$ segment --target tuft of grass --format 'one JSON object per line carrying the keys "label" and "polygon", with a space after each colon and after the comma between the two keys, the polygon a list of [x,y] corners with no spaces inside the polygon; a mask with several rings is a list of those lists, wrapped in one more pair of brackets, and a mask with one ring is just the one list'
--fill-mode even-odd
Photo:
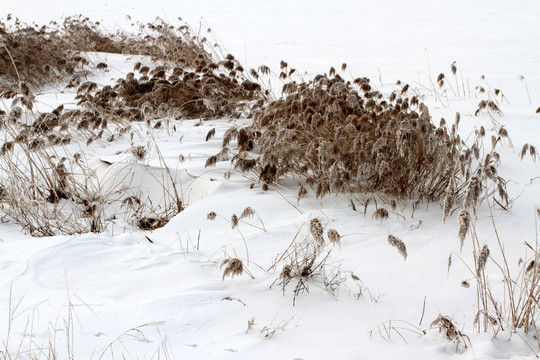
{"label": "tuft of grass", "polygon": [[[478,332],[485,331],[492,326],[496,335],[499,331],[510,330],[514,333],[521,329],[526,333],[533,331],[537,335],[540,318],[540,307],[537,300],[540,295],[540,253],[537,239],[532,245],[526,241],[525,246],[533,253],[524,262],[521,258],[518,264],[518,272],[512,271],[507,258],[504,246],[500,237],[492,213],[491,215],[493,228],[499,251],[499,256],[497,260],[487,244],[480,245],[479,236],[472,222],[466,224],[470,229],[473,251],[474,269],[469,269],[475,278],[477,285],[477,309],[474,322]],[[504,285],[502,293],[492,291],[490,284],[487,280],[490,272],[487,265],[490,258],[494,268],[501,272]],[[461,286],[470,287],[469,281],[463,281]],[[536,216],[539,208],[535,208],[535,225],[537,222]],[[502,302],[498,297],[502,297]],[[462,233],[460,229],[460,237]]]}
{"label": "tuft of grass", "polygon": [[451,319],[447,316],[440,315],[435,319],[434,319],[430,325],[430,328],[438,328],[439,332],[444,334],[447,339],[448,340],[456,343],[456,353],[460,345],[466,349],[468,347],[467,344],[471,345],[470,338],[459,330]]}
{"label": "tuft of grass", "polygon": [[48,31],[47,27],[30,26],[21,22],[17,19],[11,19],[6,22],[0,20],[0,81],[0,97],[12,99],[19,90],[25,92],[25,83],[35,90],[45,85],[73,76],[83,76],[89,72],[83,68],[89,63],[81,54],[79,50],[71,49],[66,43],[61,34],[55,31]]}
{"label": "tuft of grass", "polygon": [[361,283],[360,278],[351,272],[342,271],[338,266],[337,268],[327,263],[331,250],[324,254],[323,253],[324,248],[330,244],[340,244],[340,236],[337,230],[333,229],[329,229],[327,233],[330,242],[325,244],[323,236],[324,230],[319,219],[315,218],[310,221],[308,232],[304,237],[297,241],[303,226],[298,231],[290,245],[274,264],[267,271],[277,267],[283,261],[285,262],[279,274],[270,287],[276,284],[280,285],[284,295],[287,288],[291,282],[294,284],[293,293],[293,307],[296,303],[296,300],[299,295],[305,292],[309,292],[310,284],[315,284],[324,289],[332,296],[337,297],[338,290],[343,286],[347,286],[347,282],[351,282],[356,288],[356,298],[362,296],[364,290]]}
{"label": "tuft of grass", "polygon": [[[442,201],[447,198],[445,218],[450,215],[452,204],[462,202],[468,184],[474,176],[485,186],[493,183],[505,186],[505,181],[496,175],[496,161],[480,159],[481,142],[485,132],[478,132],[472,146],[467,146],[461,139],[457,131],[460,119],[459,113],[451,127],[442,121],[438,127],[434,125],[428,107],[415,95],[410,95],[406,86],[386,97],[375,89],[368,78],[357,78],[351,83],[332,71],[332,75],[316,75],[313,80],[300,82],[290,81],[284,85],[282,98],[273,101],[255,113],[253,124],[245,128],[245,132],[255,151],[239,146],[237,155],[233,156],[233,165],[242,171],[256,171],[263,183],[270,184],[284,177],[293,176],[306,180],[301,185],[298,198],[304,197],[306,187],[311,187],[318,198],[333,193],[384,194],[402,200],[412,198]],[[496,104],[486,103],[486,108],[496,111]],[[223,147],[228,146],[233,137],[225,137]],[[245,159],[250,159],[251,167],[244,166]],[[499,140],[507,139],[506,134],[499,134]],[[444,83],[444,75],[439,81]],[[491,171],[483,171],[489,167]]]}

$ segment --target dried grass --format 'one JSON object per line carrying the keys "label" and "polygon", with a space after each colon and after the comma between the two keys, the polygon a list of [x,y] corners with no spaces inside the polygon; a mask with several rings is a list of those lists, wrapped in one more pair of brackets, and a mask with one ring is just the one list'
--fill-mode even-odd
{"label": "dried grass", "polygon": [[[538,338],[538,324],[540,320],[540,307],[537,300],[540,296],[540,253],[537,236],[533,245],[525,242],[527,249],[533,252],[524,262],[521,258],[518,263],[519,272],[512,271],[507,259],[505,249],[500,237],[490,207],[491,219],[501,259],[494,259],[487,244],[480,245],[479,236],[473,223],[469,223],[470,219],[467,212],[467,223],[463,226],[460,221],[460,227],[465,226],[471,229],[470,233],[473,247],[474,270],[470,269],[477,282],[477,299],[476,303],[477,309],[474,322],[478,332],[485,331],[491,326],[494,330],[496,336],[499,331],[510,330],[515,334],[519,328],[526,333],[534,331],[534,338]],[[491,258],[493,266],[500,271],[504,284],[503,289],[498,293],[493,293],[488,279],[489,275],[487,264]],[[539,208],[535,208],[535,228],[537,231],[537,221],[536,216]],[[463,281],[461,286],[470,287],[469,281]],[[496,299],[497,294],[502,300]],[[532,348],[524,339],[528,346]]]}
{"label": "dried grass", "polygon": [[271,287],[276,284],[280,285],[284,295],[288,285],[292,282],[295,284],[293,290],[293,306],[295,305],[297,296],[305,292],[309,292],[310,284],[315,284],[325,290],[331,295],[336,297],[340,288],[350,281],[356,288],[355,296],[359,298],[364,292],[360,278],[351,272],[342,271],[339,267],[335,267],[327,263],[331,250],[323,254],[324,248],[330,244],[336,244],[340,245],[340,236],[337,230],[333,229],[328,230],[329,243],[325,243],[323,237],[324,229],[319,219],[315,218],[310,221],[308,232],[304,237],[297,241],[303,226],[298,231],[292,242],[287,249],[272,266],[268,271],[274,268],[284,259],[285,263],[282,267],[279,275],[272,284]]}
{"label": "dried grass", "polygon": [[222,280],[229,276],[232,278],[237,275],[242,275],[244,271],[244,268],[243,263],[240,259],[236,258],[228,258],[224,260],[223,261],[220,267],[220,269],[224,267],[226,267],[224,268]]}
{"label": "dried grass", "polygon": [[[232,55],[220,56],[214,46],[207,44],[207,39],[196,36],[188,25],[173,26],[158,18],[155,22],[138,26],[138,31],[131,33],[120,31],[112,34],[87,18],[80,16],[65,19],[62,24],[54,23],[40,28],[23,24],[14,18],[0,24],[1,45],[0,50],[0,97],[13,99],[10,110],[0,112],[0,125],[7,136],[0,149],[1,169],[11,177],[2,180],[4,192],[2,200],[4,210],[10,219],[20,224],[31,233],[38,236],[105,230],[104,209],[112,196],[116,198],[119,194],[102,194],[88,189],[88,183],[73,180],[70,171],[78,167],[92,177],[91,171],[83,164],[84,153],[70,154],[61,148],[73,141],[84,143],[89,146],[95,142],[112,141],[130,135],[132,144],[134,135],[130,122],[146,120],[149,133],[154,141],[154,132],[169,127],[173,116],[191,117],[240,116],[256,102],[259,107],[266,96],[257,83],[249,81],[250,77]],[[133,73],[129,73],[114,86],[102,86],[90,81],[81,81],[91,65],[81,54],[88,51],[144,55],[150,57],[151,65],[135,64]],[[34,111],[35,98],[32,90],[53,82],[67,84],[67,88],[77,88],[78,109],[67,110],[60,106],[51,112],[39,113]],[[124,202],[120,199],[123,207],[130,211],[135,220],[134,225],[144,230],[151,230],[166,224],[171,214],[154,213],[147,214],[149,206],[133,200]],[[136,162],[144,162],[147,156],[148,148],[134,145],[130,150]],[[228,159],[228,150],[224,148],[215,161]],[[183,209],[181,199],[174,187],[178,212]],[[68,159],[60,161],[57,157],[57,149],[68,154]],[[107,64],[100,63],[95,66],[98,70],[106,70]],[[246,139],[246,134],[240,130],[238,139]],[[152,123],[154,117],[166,117]],[[29,211],[34,205],[38,211]],[[265,226],[257,215],[263,230]],[[162,156],[156,147],[161,162]]]}
{"label": "dried grass", "polygon": [[467,344],[471,345],[470,338],[459,330],[451,319],[447,316],[440,315],[430,324],[430,328],[438,328],[439,332],[443,333],[448,340],[456,343],[456,353],[460,345],[466,349],[468,347]]}
{"label": "dried grass", "polygon": [[[141,120],[145,118],[160,118],[164,117],[191,118],[237,117],[248,112],[253,103],[264,97],[260,85],[254,83],[237,73],[224,72],[223,65],[216,65],[216,69],[205,67],[190,68],[178,63],[172,69],[159,65],[152,71],[155,75],[151,78],[145,75],[130,73],[124,79],[120,79],[114,87],[92,88],[89,92],[84,82],[79,86],[78,93],[79,104],[89,103],[100,113],[105,114],[112,119],[126,119]],[[209,133],[208,140],[213,135]],[[217,59],[214,63],[220,63]]]}
{"label": "dried grass", "polygon": [[[230,54],[224,57],[216,51],[216,47],[208,43],[208,39],[197,36],[188,25],[174,26],[157,17],[153,23],[141,24],[131,33],[119,30],[114,33],[107,32],[100,24],[82,16],[65,18],[62,24],[52,22],[47,26],[39,27],[22,24],[17,20],[10,25],[0,21],[0,34],[3,40],[0,49],[0,79],[4,79],[0,88],[0,97],[9,98],[25,92],[26,83],[36,88],[54,82],[70,83],[66,87],[77,87],[78,105],[89,107],[101,117],[117,121],[121,119],[142,120],[149,117],[180,116],[189,118],[226,116],[237,117],[241,114],[248,114],[256,102],[267,98],[268,93],[264,91],[259,83],[252,81],[251,75],[245,72],[239,62]],[[124,79],[119,79],[116,85],[100,87],[96,83],[80,81],[89,71],[90,62],[82,54],[89,51],[149,56],[152,66],[136,63],[133,73],[128,73]],[[88,128],[88,122],[82,122],[82,114],[78,119],[82,129]],[[102,70],[108,66],[100,62],[95,68]]]}
{"label": "dried grass", "polygon": [[[456,121],[450,129],[444,122],[438,127],[433,124],[427,106],[421,102],[417,96],[407,96],[407,92],[395,91],[387,98],[373,88],[368,78],[358,78],[351,83],[336,75],[316,75],[313,81],[299,83],[292,81],[285,84],[282,98],[272,102],[255,113],[253,125],[244,129],[258,151],[245,155],[251,150],[239,147],[239,154],[233,157],[233,162],[240,171],[244,168],[241,164],[246,158],[256,159],[256,166],[250,166],[249,171],[257,171],[262,182],[269,184],[285,177],[294,176],[305,180],[301,187],[311,186],[318,198],[333,193],[348,193],[385,194],[398,199],[416,198],[442,202],[446,196],[445,218],[450,215],[453,204],[462,202],[467,185],[475,175],[479,183],[499,183],[504,188],[505,182],[493,172],[484,171],[485,168],[497,169],[493,158],[483,161],[479,157],[480,140],[483,135],[479,132],[476,139],[471,147],[466,146],[457,133],[460,117],[456,114]],[[300,188],[299,199],[305,194]],[[228,147],[230,139],[222,144]]]}
{"label": "dried grass", "polygon": [[17,19],[9,17],[5,22],[0,20],[0,97],[11,98],[19,91],[25,92],[23,84],[27,84],[36,89],[53,82],[59,81],[75,75],[80,76],[88,72],[82,68],[89,62],[81,56],[80,51],[72,49],[67,45],[61,34],[57,31],[51,31],[46,27],[32,26],[22,23]]}

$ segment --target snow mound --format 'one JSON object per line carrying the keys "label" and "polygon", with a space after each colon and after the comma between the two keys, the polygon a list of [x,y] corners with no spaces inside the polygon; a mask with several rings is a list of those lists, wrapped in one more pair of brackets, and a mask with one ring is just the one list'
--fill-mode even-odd
{"label": "snow mound", "polygon": [[175,186],[184,207],[190,206],[194,202],[210,195],[220,186],[220,182],[216,180],[193,176],[185,169],[169,169],[151,166],[132,161],[109,162],[100,158],[96,158],[88,162],[88,166],[91,176],[89,177],[95,190],[102,194],[115,194],[114,198],[121,200],[131,196],[137,197],[143,203],[156,208],[166,208],[169,203],[176,201]]}

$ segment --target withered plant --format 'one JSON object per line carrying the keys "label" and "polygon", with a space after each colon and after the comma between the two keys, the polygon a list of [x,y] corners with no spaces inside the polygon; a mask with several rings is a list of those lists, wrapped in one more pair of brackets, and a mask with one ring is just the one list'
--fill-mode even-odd
{"label": "withered plant", "polygon": [[[144,230],[151,230],[164,225],[178,210],[170,213],[168,204],[178,205],[178,195],[164,188],[165,206],[153,205],[140,197],[136,186],[130,186],[135,166],[146,157],[147,148],[135,146],[131,149],[134,161],[121,169],[120,174],[107,180],[100,180],[94,171],[88,165],[85,153],[73,153],[65,147],[73,140],[83,143],[86,136],[90,136],[86,142],[87,146],[107,132],[111,136],[119,137],[127,133],[127,127],[113,127],[103,123],[98,115],[90,111],[71,110],[67,111],[61,106],[48,113],[31,112],[32,107],[20,100],[24,95],[18,94],[12,101],[12,106],[9,112],[0,114],[0,122],[4,136],[0,150],[0,164],[2,195],[0,199],[2,211],[7,219],[22,226],[24,230],[35,236],[45,236],[104,231],[115,216],[115,211],[123,207],[127,209],[124,215],[135,215],[135,225]],[[74,112],[83,118],[78,124],[74,119]]]}
{"label": "withered plant", "polygon": [[139,24],[139,31],[134,34],[118,31],[114,34],[105,33],[99,25],[84,18],[68,18],[64,23],[66,36],[75,48],[89,51],[120,52],[126,54],[146,55],[152,59],[152,65],[135,64],[133,72],[127,74],[124,79],[118,79],[116,86],[89,87],[83,83],[79,85],[78,94],[79,105],[88,101],[99,112],[113,118],[130,118],[142,121],[142,116],[156,118],[166,117],[199,118],[221,117],[226,116],[237,117],[243,113],[247,113],[256,102],[267,98],[267,92],[263,91],[261,86],[242,66],[231,54],[223,55],[216,51],[216,44],[210,44],[208,39],[194,34],[191,28],[186,24],[176,27],[158,18],[153,23]]}
{"label": "withered plant", "polygon": [[56,152],[49,149],[30,149],[28,142],[19,142],[11,150],[4,153],[0,156],[0,163],[2,195],[0,202],[2,210],[6,218],[19,225],[33,236],[51,236],[61,234],[68,234],[92,232],[100,232],[105,229],[107,221],[104,215],[104,207],[107,200],[105,195],[88,186],[90,179],[82,181],[74,176],[73,169],[78,166],[74,160],[59,156]]}
{"label": "withered plant", "polygon": [[304,235],[299,242],[297,239],[300,234],[302,227],[298,231],[291,244],[269,270],[276,268],[279,263],[284,262],[279,275],[274,281],[270,287],[276,284],[280,285],[284,295],[286,289],[291,282],[294,282],[293,297],[293,306],[295,305],[297,297],[301,294],[310,290],[310,285],[315,285],[321,287],[332,296],[336,297],[339,290],[345,283],[350,282],[354,283],[357,288],[356,296],[360,297],[364,291],[360,279],[356,275],[351,272],[343,271],[338,267],[333,266],[327,263],[331,250],[323,253],[324,248],[328,245],[339,244],[339,233],[334,229],[328,229],[328,235],[330,242],[326,243],[323,237],[323,228],[319,219],[315,218],[310,221],[309,230],[309,234]]}
{"label": "withered plant", "polygon": [[[147,67],[143,67],[134,73],[128,73],[125,79],[119,79],[115,87],[107,86],[101,88],[83,83],[77,89],[79,105],[89,103],[99,113],[114,119],[129,119],[140,121],[144,118],[161,118],[165,117],[184,118],[209,118],[229,116],[238,117],[242,114],[247,114],[251,108],[259,100],[264,98],[260,85],[245,78],[242,74],[227,72],[218,60],[213,60],[216,67],[210,67],[199,65],[195,68],[186,66],[182,63],[175,64],[157,65],[151,70]],[[200,49],[204,54],[201,59],[197,59],[196,63],[207,64],[212,60],[204,60],[209,54]]]}
{"label": "withered plant", "polygon": [[6,22],[0,20],[0,96],[5,97],[13,97],[18,90],[25,92],[24,87],[20,89],[21,81],[35,89],[50,83],[64,80],[72,76],[80,76],[89,72],[83,67],[88,64],[88,60],[81,56],[79,51],[70,49],[58,32],[48,30],[46,26],[40,27],[36,25],[32,26],[23,23],[16,19],[9,16]]}
{"label": "withered plant", "polygon": [[[417,96],[407,96],[407,92],[395,91],[388,97],[375,90],[368,78],[358,78],[351,83],[336,75],[317,75],[312,81],[298,83],[293,81],[285,84],[283,89],[284,97],[272,102],[255,113],[253,124],[236,132],[243,131],[246,137],[238,140],[238,150],[232,160],[236,170],[257,172],[262,183],[269,184],[287,176],[298,177],[302,182],[298,198],[305,196],[306,188],[311,186],[318,198],[331,193],[345,193],[384,194],[399,199],[425,199],[431,201],[442,201],[447,196],[446,216],[450,215],[453,203],[461,203],[467,184],[474,175],[482,182],[486,182],[505,190],[505,181],[496,174],[497,156],[494,149],[481,160],[480,146],[486,131],[478,131],[473,144],[467,146],[457,133],[460,118],[458,113],[455,123],[450,126],[443,122],[438,127],[434,125],[427,107]],[[501,134],[494,145],[502,140]]]}
{"label": "withered plant", "polygon": [[[177,116],[192,118],[199,117],[238,116],[249,113],[254,105],[261,106],[257,101],[267,99],[268,94],[249,72],[245,72],[241,64],[230,54],[224,55],[216,50],[216,44],[210,44],[208,38],[195,35],[192,29],[186,24],[174,26],[159,18],[152,23],[140,24],[131,32],[119,30],[113,33],[107,32],[100,24],[82,16],[64,18],[62,25],[52,21],[48,26],[28,26],[16,20],[14,24],[0,23],[0,35],[3,40],[0,44],[0,79],[4,79],[0,88],[0,96],[12,98],[21,87],[21,81],[36,88],[52,82],[68,84],[68,88],[76,87],[78,104],[102,117],[115,121],[122,119],[143,120],[144,115],[151,117]],[[125,79],[119,79],[116,85],[99,87],[96,83],[83,80],[89,72],[89,61],[82,54],[88,51],[148,56],[151,65],[135,64],[134,72],[128,73]],[[94,67],[100,70],[106,69],[106,64],[100,63]],[[81,121],[83,115],[79,113],[77,119]]]}
{"label": "withered plant", "polygon": [[[151,24],[138,24],[134,32],[107,32],[100,24],[82,16],[66,18],[61,24],[53,22],[46,26],[28,26],[15,19],[8,18],[7,23],[0,22],[0,33],[2,40],[0,47],[0,98],[12,99],[11,110],[0,112],[0,126],[4,128],[6,135],[0,149],[0,154],[3,158],[2,168],[6,174],[3,198],[5,211],[33,234],[42,236],[63,233],[102,231],[104,227],[104,207],[116,202],[134,217],[134,225],[144,230],[151,230],[164,225],[175,214],[183,210],[182,195],[157,146],[155,150],[172,184],[172,190],[164,189],[164,197],[174,198],[175,211],[171,216],[167,203],[162,210],[144,202],[134,188],[123,196],[110,186],[89,186],[95,176],[84,164],[85,153],[68,154],[63,147],[71,142],[86,142],[87,147],[96,142],[110,142],[125,136],[130,136],[132,145],[135,131],[129,122],[146,121],[148,134],[156,145],[154,133],[160,129],[175,129],[174,118],[238,116],[261,106],[267,95],[231,54],[225,55],[206,38],[196,35],[188,25],[173,26],[158,18]],[[101,86],[85,79],[90,63],[81,54],[90,51],[147,56],[147,64],[136,63],[133,71],[113,86]],[[52,82],[77,89],[78,108],[66,110],[62,105],[50,112],[40,113],[35,111],[33,90]],[[89,225],[70,229],[65,228],[73,219],[52,220],[64,210],[78,220],[91,219]],[[143,162],[148,149],[135,145],[131,150],[136,161]],[[14,203],[21,192],[25,194],[30,191],[29,203]],[[31,204],[38,204],[43,213],[26,211]],[[76,168],[88,180],[82,181],[72,176]],[[93,67],[102,71],[108,67],[104,62]],[[264,224],[257,214],[259,224],[249,223],[264,230]],[[248,210],[239,220],[256,215]],[[54,175],[57,167],[63,171],[59,176]],[[31,184],[22,190],[16,187]]]}
{"label": "withered plant", "polygon": [[439,315],[430,325],[430,329],[437,328],[439,332],[444,334],[447,340],[456,343],[456,353],[461,345],[466,349],[468,348],[467,344],[471,345],[470,338],[459,330],[451,319],[447,316]]}
{"label": "withered plant", "polygon": [[[499,331],[510,330],[514,333],[521,329],[526,333],[533,332],[534,338],[538,341],[540,317],[540,306],[537,300],[540,296],[540,251],[538,245],[537,233],[534,243],[525,242],[526,249],[533,253],[527,258],[519,260],[517,273],[511,266],[507,258],[503,242],[499,235],[492,212],[491,214],[492,224],[496,240],[496,246],[490,249],[487,244],[480,245],[480,235],[476,232],[475,223],[469,219],[468,230],[472,242],[474,267],[471,271],[477,283],[477,306],[474,324],[478,332],[487,330],[492,327],[496,335]],[[502,293],[493,291],[488,280],[489,273],[493,270],[488,270],[488,263],[494,264],[490,267],[500,270],[504,284]],[[492,253],[496,247],[498,257],[494,258]],[[535,224],[537,224],[536,215],[540,215],[537,208],[535,212]],[[462,285],[468,287],[468,282]],[[540,348],[540,341],[537,346]]]}

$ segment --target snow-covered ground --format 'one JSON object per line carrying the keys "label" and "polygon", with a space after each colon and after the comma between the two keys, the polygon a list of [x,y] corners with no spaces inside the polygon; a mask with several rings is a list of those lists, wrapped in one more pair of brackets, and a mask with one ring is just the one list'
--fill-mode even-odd
{"label": "snow-covered ground", "polygon": [[[204,167],[206,159],[219,151],[223,134],[230,125],[246,124],[248,120],[218,119],[196,126],[197,120],[178,121],[176,133],[158,132],[157,145],[170,168],[183,168],[200,179],[199,198],[162,228],[150,232],[127,230],[120,224],[101,234],[32,238],[14,224],[0,223],[0,338],[14,355],[23,340],[23,349],[54,346],[60,358],[263,359],[490,359],[531,358],[540,351],[533,332],[475,332],[477,297],[470,237],[460,253],[456,214],[444,223],[439,203],[422,203],[412,215],[412,203],[401,206],[384,222],[372,218],[374,206],[352,210],[351,196],[343,195],[316,199],[312,191],[297,204],[297,182],[291,178],[263,192],[257,179],[235,173],[227,180],[223,174],[232,170],[229,161],[210,169]],[[502,115],[495,118],[508,132],[513,146],[504,141],[499,172],[508,182],[508,193],[513,202],[511,210],[491,209],[511,269],[517,269],[519,259],[527,260],[532,254],[523,243],[534,244],[537,237],[535,207],[540,204],[540,169],[529,155],[520,161],[519,153],[525,142],[540,149],[540,85],[540,2],[536,1],[249,1],[94,1],[85,4],[66,0],[48,2],[1,0],[4,15],[11,13],[24,21],[42,23],[81,13],[111,28],[129,28],[128,14],[135,21],[148,22],[159,16],[173,23],[179,16],[197,30],[201,20],[247,68],[265,64],[277,70],[281,59],[307,76],[347,63],[350,77],[368,76],[383,93],[390,93],[399,79],[424,95],[436,125],[442,116],[451,122],[458,111],[461,115],[460,131],[463,139],[483,125],[491,136],[493,125],[488,115],[473,116],[480,100],[486,98],[475,86],[502,90],[505,100],[499,97]],[[293,302],[294,281],[283,292],[280,285],[270,287],[279,275],[284,262],[272,267],[293,241],[308,236],[309,220],[318,217],[326,229],[335,228],[343,236],[340,247],[329,245],[326,272],[338,272],[347,279],[332,296],[316,281]],[[506,305],[501,272],[495,263],[502,260],[486,201],[479,209],[476,227],[480,243],[489,245],[493,259],[487,265],[488,279],[499,304]],[[440,314],[448,316],[470,340],[466,349],[451,342],[430,325]],[[130,147],[128,140],[91,146],[90,153],[105,161],[118,162]],[[251,274],[222,279],[222,260],[238,256]],[[100,53],[115,74],[125,74],[133,68],[133,60]],[[38,107],[45,109],[73,100],[52,90],[40,96]],[[431,88],[439,73],[444,73],[453,89],[436,99]],[[233,230],[228,220],[250,206],[258,214]],[[391,233],[404,241],[408,254],[406,261],[386,240]],[[148,160],[148,165],[161,166],[155,151]],[[216,127],[216,137],[205,143],[206,133]],[[458,69],[456,79],[449,69],[454,60]],[[211,211],[219,215],[213,222],[206,218]],[[110,73],[97,81],[109,82]],[[146,146],[149,140],[142,138],[138,144]],[[448,272],[448,255],[454,260]],[[280,83],[273,79],[278,96]],[[186,161],[178,163],[180,153]],[[471,287],[461,286],[466,279]]]}

